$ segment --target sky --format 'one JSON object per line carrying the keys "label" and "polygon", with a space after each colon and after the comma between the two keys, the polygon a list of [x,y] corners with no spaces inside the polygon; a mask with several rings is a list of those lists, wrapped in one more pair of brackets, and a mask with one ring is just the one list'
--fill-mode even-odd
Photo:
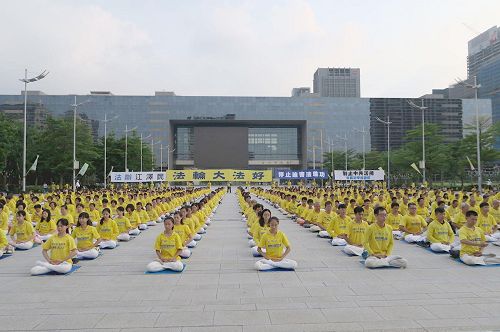
{"label": "sky", "polygon": [[45,69],[51,72],[44,80],[30,85],[29,90],[40,90],[48,94],[87,94],[91,91],[110,91],[117,95],[154,95],[154,91],[173,91],[179,96],[290,96],[293,87],[312,86],[313,74],[318,67],[361,67],[361,97],[418,97],[436,88],[448,87],[457,77],[466,78],[467,41],[491,27],[500,24],[500,0],[320,0],[316,1],[294,0],[189,0],[184,1],[150,0],[65,1],[61,0],[0,0],[0,94],[19,94],[24,87],[18,79],[24,76],[24,69],[34,76]]}

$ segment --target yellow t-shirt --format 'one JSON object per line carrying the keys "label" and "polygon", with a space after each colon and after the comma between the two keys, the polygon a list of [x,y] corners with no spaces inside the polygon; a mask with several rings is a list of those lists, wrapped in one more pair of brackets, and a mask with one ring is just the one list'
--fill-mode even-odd
{"label": "yellow t-shirt", "polygon": [[132,211],[132,213],[126,213],[125,216],[126,217],[128,218],[132,228],[137,228],[141,221],[139,214],[138,215],[137,211]]}
{"label": "yellow t-shirt", "polygon": [[388,214],[387,217],[386,223],[390,226],[391,226],[394,231],[398,231],[403,218],[404,217],[400,214],[394,215],[392,212]]}
{"label": "yellow t-shirt", "polygon": [[423,217],[417,214],[417,215],[413,216],[409,215],[404,216],[402,219],[401,225],[405,227],[409,232],[413,233],[417,233],[423,231],[423,230],[427,225],[427,224]]}
{"label": "yellow t-shirt", "polygon": [[103,239],[110,240],[116,240],[117,237],[119,233],[118,227],[116,223],[113,219],[108,219],[107,221],[103,221],[101,226],[101,222],[97,222],[97,230],[99,234]]}
{"label": "yellow t-shirt", "polygon": [[54,219],[57,223],[58,219],[67,219],[69,223],[70,226],[75,224],[74,221],[74,219],[72,215],[68,212],[67,214],[63,216],[64,215],[59,215],[57,220],[55,219]]}
{"label": "yellow t-shirt", "polygon": [[88,225],[84,230],[82,227],[76,227],[73,231],[71,235],[76,241],[78,250],[79,249],[87,249],[92,248],[95,241],[96,240],[100,239],[100,236],[96,228],[92,226]]}
{"label": "yellow t-shirt", "polygon": [[334,220],[336,216],[336,214],[332,211],[329,213],[325,212],[327,211],[322,211],[320,214],[319,220],[318,221],[323,227],[323,228],[327,229],[331,226],[330,225]]}
{"label": "yellow t-shirt", "polygon": [[279,231],[275,234],[268,232],[263,234],[260,240],[259,247],[266,249],[266,255],[270,258],[281,258],[286,247],[290,247],[289,241],[285,234],[281,231]]}
{"label": "yellow t-shirt", "polygon": [[386,224],[381,228],[376,222],[368,227],[365,234],[364,247],[370,255],[376,255],[380,254],[388,256],[391,254],[394,242],[392,232],[392,227]]}
{"label": "yellow t-shirt", "polygon": [[439,221],[435,220],[429,224],[427,231],[427,240],[432,243],[440,243],[444,242],[453,243],[455,237],[452,229],[449,223],[445,221],[441,224]]}
{"label": "yellow t-shirt", "polygon": [[[50,258],[54,260],[62,260],[69,256],[70,252],[76,249],[76,246],[73,238],[68,234],[61,237],[58,235],[51,236],[42,246],[43,249],[50,251]],[[72,260],[67,258],[66,262],[72,264]]]}
{"label": "yellow t-shirt", "polygon": [[347,234],[348,232],[348,227],[349,225],[352,221],[350,217],[346,216],[342,219],[339,215],[334,219],[333,223],[330,224],[330,228],[327,230],[331,237],[335,237],[341,234]]}
{"label": "yellow t-shirt", "polygon": [[20,242],[24,242],[33,241],[34,231],[33,227],[31,223],[27,221],[24,221],[20,226],[18,222],[13,223],[9,233],[12,236],[16,235],[15,236],[16,240]]}
{"label": "yellow t-shirt", "polygon": [[182,244],[184,244],[187,239],[191,236],[192,232],[189,226],[185,224],[181,224],[177,225],[174,225],[174,229],[173,229],[176,234],[178,234],[181,240]]}
{"label": "yellow t-shirt", "polygon": [[489,213],[494,217],[496,222],[498,223],[496,224],[500,223],[500,208],[497,210],[493,208],[490,208]]}
{"label": "yellow t-shirt", "polygon": [[[176,254],[178,250],[182,250],[183,247],[180,236],[175,232],[170,236],[168,236],[163,233],[159,234],[156,239],[154,247],[156,251],[160,251],[160,256],[164,259],[169,259],[173,258]],[[180,260],[179,255],[175,259]]]}
{"label": "yellow t-shirt", "polygon": [[7,247],[8,243],[8,241],[6,235],[3,231],[0,231],[0,252],[4,253],[3,252],[4,248]]}
{"label": "yellow t-shirt", "polygon": [[8,229],[8,222],[9,216],[7,212],[5,210],[5,206],[3,210],[0,214],[0,230],[2,230],[6,232]]}
{"label": "yellow t-shirt", "polygon": [[98,222],[100,219],[100,214],[98,210],[94,209],[95,210],[89,211],[90,220],[96,222]]}
{"label": "yellow t-shirt", "polygon": [[128,233],[128,232],[132,227],[130,221],[125,217],[117,217],[113,220],[116,222],[118,229],[119,233]]}
{"label": "yellow t-shirt", "polygon": [[[483,230],[478,227],[474,227],[474,230],[466,226],[459,229],[459,240],[466,240],[473,241],[478,243],[485,242],[485,236]],[[472,255],[480,251],[480,247],[468,245],[462,243],[461,246],[460,255],[465,254]]]}
{"label": "yellow t-shirt", "polygon": [[452,221],[456,224],[458,229],[461,229],[466,222],[466,218],[464,214],[460,211],[454,216]]}
{"label": "yellow t-shirt", "polygon": [[497,224],[494,217],[490,214],[489,213],[486,217],[481,213],[479,213],[477,224],[477,227],[481,228],[485,234],[491,234],[493,231],[493,227],[497,225]]}
{"label": "yellow t-shirt", "polygon": [[41,235],[46,235],[54,232],[57,228],[56,223],[53,221],[52,220],[48,221],[38,222],[35,228],[37,232]]}
{"label": "yellow t-shirt", "polygon": [[355,245],[363,245],[364,241],[364,237],[367,229],[369,226],[367,222],[363,221],[360,223],[353,221],[349,223],[348,228],[348,235],[349,243]]}

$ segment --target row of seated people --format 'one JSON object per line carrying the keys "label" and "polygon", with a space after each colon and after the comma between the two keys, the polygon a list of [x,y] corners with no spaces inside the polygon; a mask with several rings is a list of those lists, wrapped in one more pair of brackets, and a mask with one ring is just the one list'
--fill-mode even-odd
{"label": "row of seated people", "polygon": [[279,218],[271,215],[270,209],[263,209],[262,205],[257,203],[251,199],[250,193],[246,192],[240,187],[237,194],[242,216],[242,220],[245,224],[251,248],[251,252],[254,257],[264,257],[255,263],[255,268],[260,271],[264,271],[278,268],[281,269],[294,270],[297,266],[297,262],[286,257],[291,253],[291,246],[286,234],[279,229]]}
{"label": "row of seated people", "polygon": [[[70,261],[61,252],[67,253],[71,251],[71,258],[82,259],[94,259],[98,257],[100,249],[114,249],[117,245],[117,241],[129,241],[131,234],[139,234],[140,230],[131,228],[130,222],[124,215],[124,208],[118,207],[118,216],[112,219],[109,209],[105,208],[102,212],[103,216],[95,227],[85,211],[80,214],[77,225],[72,226],[67,219],[61,218],[55,223],[50,220],[41,222],[47,224],[55,224],[56,229],[44,241],[42,248],[46,262],[38,262],[31,274],[38,274],[47,273],[47,262],[51,270],[60,273],[66,273],[72,266],[64,263]],[[183,206],[177,211],[171,215],[163,215],[158,222],[164,222],[167,217],[173,221],[172,227],[181,241],[182,247],[179,255],[186,259],[192,254],[187,247],[195,247],[211,221],[210,216],[221,196],[221,191],[207,193],[206,191],[199,191],[199,195],[203,197],[199,202],[194,202],[190,205]],[[25,211],[17,211],[15,221],[9,231],[11,238],[9,242],[4,232],[0,232],[0,256],[13,248],[26,250],[32,248],[35,242],[36,234],[31,224],[25,220]],[[183,202],[195,198],[187,193]],[[53,250],[55,257],[48,256],[47,252]],[[198,220],[203,220],[203,224],[199,225]],[[64,257],[64,260],[57,260],[58,257]],[[73,244],[75,250],[73,256],[73,248]],[[166,247],[162,247],[160,251]]]}
{"label": "row of seated people", "polygon": [[[488,214],[489,204],[485,202],[481,203],[482,214],[478,216],[477,211],[469,210],[464,213],[464,222],[462,226],[456,229],[456,235],[450,222],[446,221],[446,212],[444,208],[438,206],[433,212],[433,217],[429,223],[421,216],[416,213],[417,208],[415,203],[408,203],[408,214],[404,216],[398,214],[398,203],[392,203],[391,213],[387,213],[385,208],[378,206],[374,209],[375,223],[369,224],[363,219],[364,209],[359,206],[355,208],[354,219],[346,215],[346,206],[340,203],[334,212],[331,202],[327,202],[324,210],[320,209],[317,203],[313,204],[314,214],[305,215],[309,220],[294,215],[294,219],[300,225],[307,228],[312,232],[317,232],[319,237],[331,239],[331,244],[335,246],[346,246],[342,249],[347,253],[353,255],[370,255],[370,248],[374,245],[369,243],[374,230],[378,231],[382,224],[380,219],[384,219],[384,225],[391,230],[391,238],[402,239],[409,243],[417,243],[430,246],[431,250],[438,252],[447,252],[454,251],[465,264],[476,265],[496,264],[500,259],[493,254],[484,254],[483,249],[488,245],[488,241],[498,244],[499,232],[494,217]],[[289,214],[286,210],[277,205],[283,212]],[[273,197],[266,195],[266,200]],[[271,198],[270,202],[276,204]]]}

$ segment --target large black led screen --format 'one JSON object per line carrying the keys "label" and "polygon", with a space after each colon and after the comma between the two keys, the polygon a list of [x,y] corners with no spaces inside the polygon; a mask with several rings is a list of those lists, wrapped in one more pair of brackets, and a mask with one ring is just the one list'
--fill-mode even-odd
{"label": "large black led screen", "polygon": [[194,128],[194,166],[200,169],[227,168],[246,169],[248,166],[248,127],[209,127],[202,126]]}

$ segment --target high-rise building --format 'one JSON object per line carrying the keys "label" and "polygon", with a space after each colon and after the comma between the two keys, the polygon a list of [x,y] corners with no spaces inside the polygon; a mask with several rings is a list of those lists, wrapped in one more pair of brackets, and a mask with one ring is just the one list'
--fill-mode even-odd
{"label": "high-rise building", "polygon": [[467,60],[468,68],[468,77],[471,78],[478,75],[479,69],[483,66],[498,61],[500,56],[500,29],[495,26],[491,28],[472,39],[468,43],[468,55]]}
{"label": "high-rise building", "polygon": [[347,97],[360,98],[360,68],[318,68],[314,75],[313,88],[313,92],[318,94],[321,97]]}
{"label": "high-rise building", "polygon": [[[480,87],[478,93],[479,98],[491,99],[492,107],[492,118],[493,122],[500,121],[500,28],[494,26],[479,35],[468,42],[468,55],[467,59],[468,67],[468,79],[473,81],[475,76]],[[497,137],[496,147],[500,150],[500,138]]]}
{"label": "high-rise building", "polygon": [[299,97],[309,95],[311,94],[311,90],[310,87],[297,87],[299,88],[294,88],[293,87],[291,96],[294,97]]}

